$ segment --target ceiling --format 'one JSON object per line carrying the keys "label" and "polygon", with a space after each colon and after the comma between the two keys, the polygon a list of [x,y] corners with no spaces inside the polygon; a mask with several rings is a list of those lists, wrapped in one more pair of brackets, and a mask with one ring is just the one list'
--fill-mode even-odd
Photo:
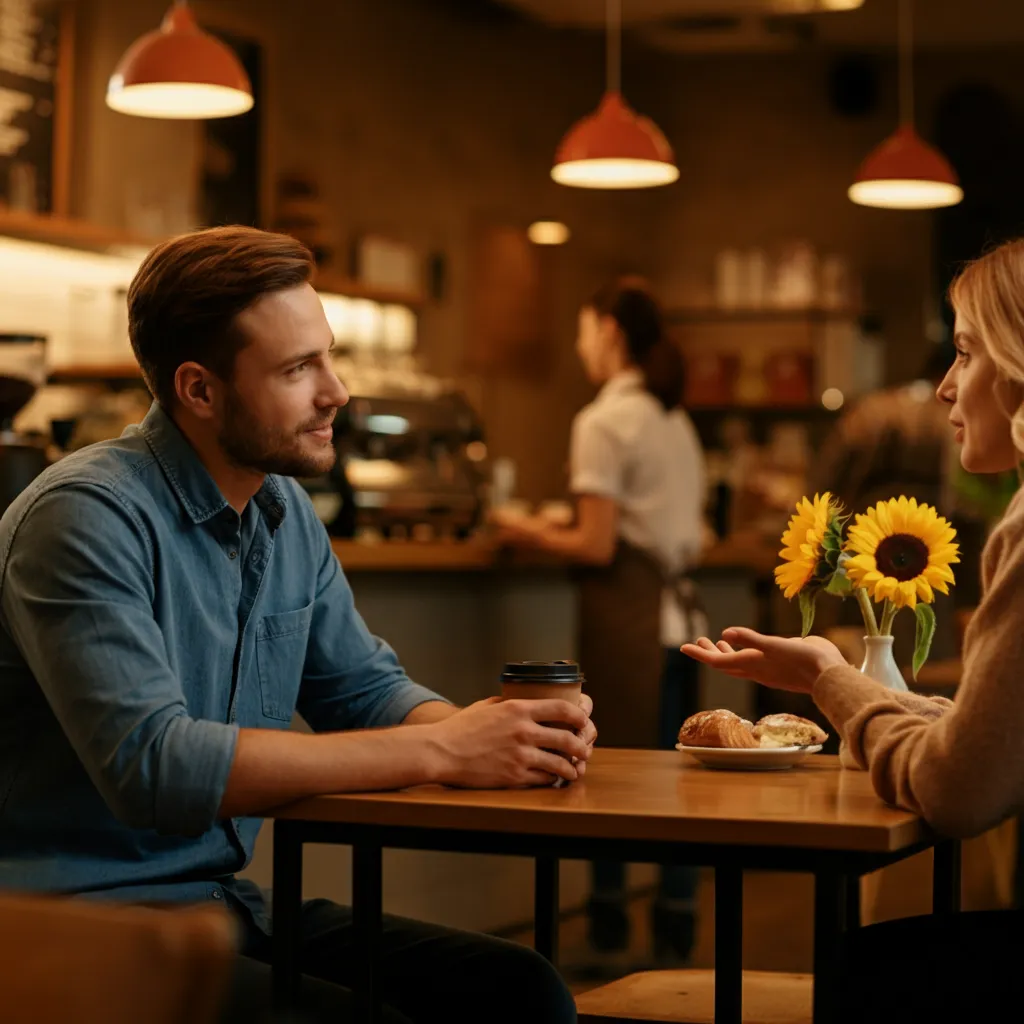
{"label": "ceiling", "polygon": [[[858,9],[838,10],[857,0],[621,0],[623,24],[633,35],[661,48],[682,52],[691,51],[789,49],[812,40],[834,47],[887,47],[895,44],[898,0],[863,0]],[[1024,2],[1018,0],[916,0],[915,41],[919,47],[937,48],[1024,44]],[[604,23],[605,3],[600,0],[493,0],[554,27],[600,29]]]}

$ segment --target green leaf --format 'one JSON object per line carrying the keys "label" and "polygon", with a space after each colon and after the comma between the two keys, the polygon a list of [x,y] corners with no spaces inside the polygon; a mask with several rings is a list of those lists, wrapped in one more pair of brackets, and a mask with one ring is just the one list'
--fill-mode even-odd
{"label": "green leaf", "polygon": [[916,642],[912,665],[913,669],[913,676],[916,681],[919,670],[927,661],[936,629],[936,620],[934,610],[930,604],[918,603],[915,608],[916,624]]}
{"label": "green leaf", "polygon": [[832,576],[824,591],[830,595],[845,598],[851,595],[853,591],[853,587],[851,581],[844,571],[839,568]]}
{"label": "green leaf", "polygon": [[816,607],[816,602],[818,594],[817,590],[811,590],[805,587],[799,594],[799,602],[802,618],[802,636],[806,637],[810,632],[813,627]]}

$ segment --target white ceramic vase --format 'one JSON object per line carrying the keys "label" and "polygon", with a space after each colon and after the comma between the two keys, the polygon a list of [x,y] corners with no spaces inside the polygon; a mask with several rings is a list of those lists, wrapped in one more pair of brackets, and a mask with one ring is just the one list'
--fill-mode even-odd
{"label": "white ceramic vase", "polygon": [[[893,653],[893,636],[868,636],[864,638],[865,656],[860,669],[862,674],[893,690],[907,692],[909,688],[895,660]],[[839,753],[841,765],[846,768],[857,769],[857,765],[846,749],[845,743],[841,743]]]}
{"label": "white ceramic vase", "polygon": [[908,687],[893,655],[893,636],[869,636],[864,638],[865,650],[865,657],[860,669],[864,675],[895,691],[908,691]]}

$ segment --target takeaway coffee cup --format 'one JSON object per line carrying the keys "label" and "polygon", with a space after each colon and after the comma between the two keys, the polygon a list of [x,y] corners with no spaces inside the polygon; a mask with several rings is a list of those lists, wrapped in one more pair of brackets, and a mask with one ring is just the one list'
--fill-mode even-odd
{"label": "takeaway coffee cup", "polygon": [[[538,700],[543,699],[561,699],[573,704],[578,704],[585,679],[579,665],[572,661],[527,661],[506,663],[501,676],[502,696],[506,699]],[[563,723],[550,722],[542,724],[571,731],[571,726]],[[559,778],[553,783],[556,788],[566,785],[566,780]]]}
{"label": "takeaway coffee cup", "polygon": [[561,699],[576,704],[582,692],[584,677],[579,665],[573,661],[526,661],[506,663],[501,678],[503,697],[507,699]]}

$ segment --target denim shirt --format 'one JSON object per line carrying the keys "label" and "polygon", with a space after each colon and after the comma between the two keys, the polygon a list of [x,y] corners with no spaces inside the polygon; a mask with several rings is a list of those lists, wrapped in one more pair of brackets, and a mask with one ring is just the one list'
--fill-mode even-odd
{"label": "denim shirt", "polygon": [[0,519],[0,888],[95,895],[148,902],[238,898],[265,927],[262,898],[254,885],[233,877],[251,858],[261,819],[217,820],[240,728],[287,729],[296,709],[316,732],[398,725],[416,705],[441,698],[410,681],[390,648],[368,632],[322,525],[302,487],[289,478],[268,476],[242,518],[230,507],[189,443],[156,403],[141,424],[115,439],[73,453],[39,476]]}

